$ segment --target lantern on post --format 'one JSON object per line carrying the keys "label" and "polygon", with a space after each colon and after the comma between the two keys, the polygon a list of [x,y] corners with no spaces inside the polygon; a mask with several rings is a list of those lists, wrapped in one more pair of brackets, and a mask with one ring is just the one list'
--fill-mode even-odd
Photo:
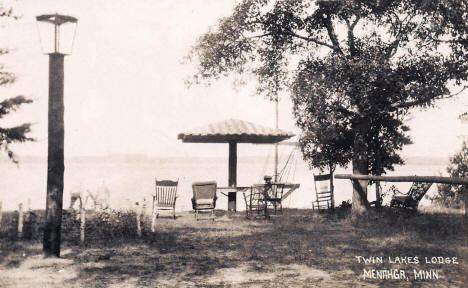
{"label": "lantern on post", "polygon": [[45,217],[43,243],[43,249],[45,256],[60,256],[61,228],[63,196],[64,162],[64,102],[63,98],[64,84],[64,56],[71,54],[78,19],[70,16],[55,14],[44,14],[36,17],[38,25],[42,48],[44,53],[49,55],[49,89],[48,112],[48,161],[47,184],[46,213]]}

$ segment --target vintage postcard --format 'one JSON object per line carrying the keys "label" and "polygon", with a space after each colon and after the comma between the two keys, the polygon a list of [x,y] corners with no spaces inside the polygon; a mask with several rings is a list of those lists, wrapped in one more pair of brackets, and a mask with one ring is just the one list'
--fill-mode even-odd
{"label": "vintage postcard", "polygon": [[466,209],[468,177],[468,82],[468,3],[464,0],[394,0],[390,1],[332,0],[66,0],[0,0],[0,287],[466,287],[468,271],[468,219]]}

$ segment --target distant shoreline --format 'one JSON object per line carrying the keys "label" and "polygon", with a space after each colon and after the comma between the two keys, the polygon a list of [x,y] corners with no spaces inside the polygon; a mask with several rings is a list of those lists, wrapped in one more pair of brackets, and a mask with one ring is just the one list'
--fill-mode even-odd
{"label": "distant shoreline", "polygon": [[[183,162],[189,160],[196,160],[201,161],[210,159],[210,161],[214,160],[227,161],[228,157],[184,157],[180,156],[170,157],[156,157],[139,154],[129,154],[127,155],[90,156],[82,156],[65,158],[65,162],[133,162],[164,162],[168,161],[173,162]],[[413,156],[409,156],[407,157],[403,157],[406,165],[428,165],[447,166],[449,162],[449,157],[435,157]],[[36,156],[27,155],[23,156],[18,156],[19,163],[27,163],[46,162],[47,160],[46,156]],[[260,161],[264,162],[266,156],[239,156],[237,160],[244,162],[256,162]],[[12,162],[5,156],[0,158],[0,162]]]}

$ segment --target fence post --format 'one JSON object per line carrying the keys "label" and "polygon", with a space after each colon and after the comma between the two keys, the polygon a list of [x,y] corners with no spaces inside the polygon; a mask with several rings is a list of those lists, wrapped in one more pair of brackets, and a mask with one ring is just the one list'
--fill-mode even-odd
{"label": "fence post", "polygon": [[2,225],[2,212],[3,214],[2,209],[2,202],[0,199],[0,229]]}
{"label": "fence post", "polygon": [[27,224],[30,220],[31,206],[31,200],[29,197],[27,200],[25,212],[24,220]]}
{"label": "fence post", "polygon": [[[465,209],[464,213],[463,224],[465,229],[467,229],[468,227],[468,191],[465,190],[465,192],[462,198],[464,203],[464,209]],[[466,246],[467,242],[468,237],[465,237],[465,244]]]}
{"label": "fence post", "polygon": [[28,197],[27,202],[26,210],[29,212],[31,211],[31,199],[29,198]]}
{"label": "fence post", "polygon": [[155,204],[155,196],[153,196],[151,215],[151,232],[155,232],[156,221]]}
{"label": "fence post", "polygon": [[18,218],[18,238],[22,238],[23,236],[23,224],[24,220],[23,205],[22,203],[19,203],[18,208],[19,215]]}
{"label": "fence post", "polygon": [[136,202],[136,213],[137,229],[137,233],[138,237],[140,237],[142,236],[141,223],[141,210],[140,206],[138,202]]}
{"label": "fence post", "polygon": [[376,199],[376,206],[377,208],[381,208],[381,204],[382,204],[381,200],[382,196],[381,197],[381,192],[380,187],[381,189],[380,182],[381,181],[375,181],[375,185]]}
{"label": "fence post", "polygon": [[84,206],[84,205],[81,204],[80,207],[80,240],[81,244],[84,244],[85,240],[85,235],[86,217],[86,210]]}

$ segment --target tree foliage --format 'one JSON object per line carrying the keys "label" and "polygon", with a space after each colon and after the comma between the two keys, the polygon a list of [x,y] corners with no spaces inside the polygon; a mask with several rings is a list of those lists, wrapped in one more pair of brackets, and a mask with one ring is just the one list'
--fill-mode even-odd
{"label": "tree foliage", "polygon": [[294,98],[295,102],[295,107],[301,106],[301,109],[295,109],[297,123],[303,132],[300,138],[300,145],[304,158],[309,160],[309,166],[318,168],[322,171],[328,169],[332,174],[337,166],[346,167],[350,161],[352,141],[350,141],[349,129],[346,128],[346,124],[336,111],[327,103],[328,98],[321,95],[318,90],[313,101],[302,101],[297,97]]}
{"label": "tree foliage", "polygon": [[[0,149],[5,152],[14,163],[18,163],[14,153],[10,148],[10,144],[15,143],[22,143],[28,141],[33,141],[34,139],[26,135],[31,131],[31,123],[25,123],[18,126],[10,127],[0,127]],[[31,103],[33,101],[21,95],[20,95],[0,101],[0,119],[2,119],[10,113],[15,111],[23,104]],[[0,86],[7,86],[13,84],[16,79],[15,75],[11,72],[7,71],[4,64],[0,63]],[[15,19],[12,9],[4,7],[0,1],[0,18],[4,17]],[[10,53],[8,48],[0,48],[0,56]]]}
{"label": "tree foliage", "polygon": [[449,84],[454,82],[462,87],[467,80],[468,0],[382,0],[376,1],[354,0],[286,0],[282,1],[258,0],[243,0],[235,7],[231,16],[221,19],[216,27],[202,36],[191,51],[189,59],[198,60],[198,71],[192,80],[196,83],[217,78],[232,73],[242,75],[254,75],[258,81],[258,93],[274,99],[280,89],[289,89],[294,105],[294,114],[298,125],[303,131],[300,141],[304,155],[312,166],[323,167],[331,160],[335,164],[342,165],[352,160],[354,173],[363,174],[381,174],[395,165],[403,162],[398,154],[404,145],[411,143],[407,134],[408,128],[404,123],[411,107],[429,107],[438,99],[450,97]]}
{"label": "tree foliage", "polygon": [[[461,203],[463,199],[463,195],[467,193],[467,189],[465,185],[452,185],[442,184],[438,186],[438,194],[430,199],[446,207],[458,207]],[[450,177],[459,177],[463,178],[468,177],[468,143],[464,140],[461,150],[454,155],[450,158],[450,162],[447,168],[447,171]]]}

